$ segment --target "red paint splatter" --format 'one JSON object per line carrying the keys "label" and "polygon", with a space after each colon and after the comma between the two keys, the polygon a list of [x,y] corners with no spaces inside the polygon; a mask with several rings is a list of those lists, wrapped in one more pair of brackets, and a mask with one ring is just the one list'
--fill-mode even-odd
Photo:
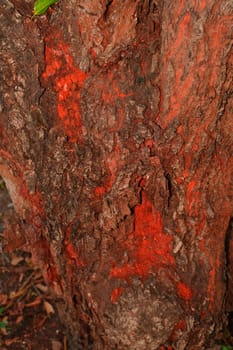
{"label": "red paint splatter", "polygon": [[[128,94],[126,94],[120,91],[119,87],[117,85],[116,81],[113,81],[112,86],[107,89],[106,88],[105,86],[103,87],[102,98],[105,102],[108,102],[112,104],[116,99],[121,98],[126,98],[124,97],[132,96],[132,93]],[[112,73],[107,74],[110,76],[108,78],[111,82],[112,74]]]}
{"label": "red paint splatter", "polygon": [[147,277],[150,272],[156,270],[162,266],[175,266],[175,260],[171,253],[172,247],[171,245],[172,237],[163,232],[161,215],[147,198],[144,192],[142,194],[142,203],[135,208],[135,231],[127,237],[129,238],[125,243],[131,257],[132,262],[119,267],[113,267],[110,273],[111,277],[119,278],[129,280],[133,276]]}
{"label": "red paint splatter", "polygon": [[94,194],[96,198],[101,197],[106,193],[106,187],[102,186],[99,186],[95,188],[94,193]]}
{"label": "red paint splatter", "polygon": [[[168,102],[169,107],[169,111],[164,111],[163,122],[161,119],[162,126],[164,127],[176,117],[180,112],[183,105],[182,101],[186,99],[189,95],[189,92],[194,82],[194,75],[192,72],[182,79],[183,72],[180,68],[180,63],[186,55],[187,45],[187,41],[189,40],[191,32],[190,31],[190,27],[191,17],[190,13],[186,13],[181,19],[177,25],[177,34],[174,41],[170,43],[170,46],[168,47],[167,54],[164,61],[164,67],[162,77],[162,81],[161,86],[167,86],[166,82],[167,72],[170,68],[169,67],[169,63],[172,59],[176,66],[175,72],[176,72],[174,84],[174,89],[173,94]],[[163,96],[161,96],[161,99],[159,115],[162,115],[163,109],[162,103],[165,102],[167,105],[167,101],[163,100]],[[183,9],[182,2],[176,12],[180,14]],[[176,15],[174,18],[178,18]]]}
{"label": "red paint splatter", "polygon": [[103,196],[106,193],[110,191],[115,180],[116,174],[124,165],[124,161],[122,160],[121,159],[121,154],[122,154],[120,146],[117,145],[116,139],[115,137],[115,141],[116,147],[115,145],[114,149],[109,155],[106,161],[107,165],[109,169],[109,177],[108,181],[104,184],[96,187],[94,190],[94,194],[95,198],[99,198]]}
{"label": "red paint splatter", "polygon": [[81,90],[84,84],[87,74],[79,69],[74,65],[73,60],[68,51],[68,45],[66,45],[59,34],[48,36],[46,43],[46,69],[42,76],[45,81],[51,80],[57,93],[58,99],[58,103],[57,108],[58,116],[62,122],[64,130],[71,142],[75,142],[78,138],[81,142],[81,121],[80,98]]}
{"label": "red paint splatter", "polygon": [[23,197],[24,201],[28,201],[35,214],[39,214],[42,217],[46,216],[45,215],[45,210],[44,205],[41,194],[38,192],[33,193],[35,194],[30,194],[27,188],[25,181],[23,181],[23,184],[20,191],[19,195]]}
{"label": "red paint splatter", "polygon": [[62,290],[62,288],[60,280],[55,262],[53,257],[48,243],[45,239],[41,238],[41,239],[35,242],[31,245],[32,259],[32,260],[35,264],[40,266],[42,271],[45,278],[48,283],[60,293]]}
{"label": "red paint splatter", "polygon": [[90,48],[90,52],[93,59],[96,59],[97,55],[95,50],[93,49],[95,48]]}
{"label": "red paint splatter", "polygon": [[200,193],[196,188],[196,182],[195,180],[191,180],[188,185],[187,187],[186,198],[187,205],[186,208],[190,216],[194,215],[198,215],[198,209],[200,205]]}
{"label": "red paint splatter", "polygon": [[154,144],[154,140],[150,139],[149,139],[145,141],[145,146],[151,149],[153,148]]}
{"label": "red paint splatter", "polygon": [[216,285],[215,281],[216,275],[216,271],[214,263],[214,259],[211,257],[210,256],[210,261],[211,269],[209,273],[209,279],[208,288],[209,304],[209,309],[212,311],[215,300],[215,289]]}
{"label": "red paint splatter", "polygon": [[66,254],[68,261],[69,265],[70,264],[76,263],[74,264],[78,267],[82,267],[84,266],[84,262],[81,260],[72,244],[70,240],[71,232],[71,228],[68,226],[65,231],[65,242],[64,240]]}
{"label": "red paint splatter", "polygon": [[185,284],[181,282],[178,282],[177,285],[177,290],[178,296],[188,302],[189,301],[192,299],[192,294],[193,294],[191,289]]}
{"label": "red paint splatter", "polygon": [[[135,208],[135,231],[128,235],[128,237],[124,245],[127,248],[131,263],[127,263],[122,266],[113,267],[110,272],[110,276],[116,278],[123,279],[129,282],[133,276],[137,276],[145,278],[152,272],[157,272],[155,271],[162,267],[171,267],[175,269],[176,263],[172,253],[172,237],[164,233],[163,230],[162,219],[160,214],[148,199],[143,191],[142,194],[142,203]],[[178,296],[187,302],[191,300],[193,293],[191,289],[184,283],[180,281],[178,282],[175,281]],[[169,277],[173,280],[172,276]]]}
{"label": "red paint splatter", "polygon": [[109,129],[109,132],[116,132],[120,130],[122,128],[124,120],[124,112],[121,108],[119,111],[119,117],[117,122],[116,125]]}
{"label": "red paint splatter", "polygon": [[124,288],[120,287],[113,289],[112,293],[111,294],[111,301],[112,303],[116,303],[118,299],[122,294],[124,290]]}
{"label": "red paint splatter", "polygon": [[181,333],[187,329],[186,321],[184,320],[179,320],[174,327],[170,338],[171,342],[173,342],[177,340],[179,338],[180,334]]}

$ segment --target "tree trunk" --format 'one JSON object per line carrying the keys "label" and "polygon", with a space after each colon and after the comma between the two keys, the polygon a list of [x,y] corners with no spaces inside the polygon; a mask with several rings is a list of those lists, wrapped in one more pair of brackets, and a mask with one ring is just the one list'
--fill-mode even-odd
{"label": "tree trunk", "polygon": [[128,349],[132,350],[179,349],[204,349],[213,338],[224,312],[225,304],[229,313],[233,311],[230,295],[233,289],[232,277],[233,269],[232,241],[233,193],[232,78],[233,74],[232,35],[233,11],[232,0],[191,0],[183,1],[161,0],[62,0],[41,17],[31,17],[33,1],[13,0],[1,0],[2,74],[2,92],[0,130],[0,173],[4,179],[18,215],[18,228],[9,246],[24,247],[31,251],[34,259],[41,266],[48,281],[56,292],[64,298],[66,305],[61,312],[73,335],[71,349]]}

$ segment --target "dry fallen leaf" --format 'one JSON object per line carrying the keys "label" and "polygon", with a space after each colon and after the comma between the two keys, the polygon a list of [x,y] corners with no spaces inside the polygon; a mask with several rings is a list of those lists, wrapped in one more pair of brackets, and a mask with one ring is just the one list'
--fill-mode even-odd
{"label": "dry fallen leaf", "polygon": [[18,290],[16,293],[16,291],[12,291],[9,296],[10,299],[15,299],[23,295],[27,290],[28,289],[22,289]]}
{"label": "dry fallen leaf", "polygon": [[53,340],[51,341],[52,349],[53,350],[62,350],[62,344],[60,342]]}
{"label": "dry fallen leaf", "polygon": [[46,293],[48,292],[48,286],[44,285],[40,283],[38,285],[37,283],[35,287],[41,291],[41,292]]}
{"label": "dry fallen leaf", "polygon": [[1,306],[6,304],[8,299],[8,296],[5,294],[0,294],[0,304]]}
{"label": "dry fallen leaf", "polygon": [[41,303],[41,299],[39,295],[35,300],[30,303],[26,304],[25,307],[33,307],[39,305]]}
{"label": "dry fallen leaf", "polygon": [[50,303],[45,300],[43,303],[44,305],[45,310],[49,316],[49,314],[54,314],[55,312],[54,308],[53,307]]}
{"label": "dry fallen leaf", "polygon": [[15,322],[17,324],[21,323],[23,319],[23,316],[18,316]]}
{"label": "dry fallen leaf", "polygon": [[16,337],[12,339],[6,339],[5,341],[5,345],[8,346],[14,343],[19,341],[19,338]]}
{"label": "dry fallen leaf", "polygon": [[18,264],[24,260],[24,258],[22,257],[13,255],[11,261],[11,265],[14,266],[18,265]]}
{"label": "dry fallen leaf", "polygon": [[41,329],[44,325],[48,317],[47,314],[46,316],[42,316],[44,317],[40,319],[38,323],[37,321],[37,327],[35,328]]}

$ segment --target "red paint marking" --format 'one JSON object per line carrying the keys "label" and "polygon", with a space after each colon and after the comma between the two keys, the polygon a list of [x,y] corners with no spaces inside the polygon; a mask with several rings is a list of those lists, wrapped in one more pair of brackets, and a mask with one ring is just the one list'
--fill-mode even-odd
{"label": "red paint marking", "polygon": [[190,32],[188,29],[189,23],[190,25],[191,16],[189,12],[182,18],[182,19],[179,24],[177,31],[178,34],[176,39],[174,43],[174,47],[177,51],[178,50],[182,43],[187,40],[187,37],[190,36]]}
{"label": "red paint marking", "polygon": [[190,181],[187,187],[186,202],[187,200],[187,210],[190,215],[192,214],[192,211],[191,211],[193,203],[194,203],[195,197],[193,194],[196,184],[197,183],[193,180],[191,181]]}
{"label": "red paint marking", "polygon": [[183,130],[183,126],[181,125],[180,125],[177,130],[178,135],[179,134],[182,134]]}
{"label": "red paint marking", "polygon": [[44,205],[41,194],[38,192],[33,193],[35,194],[30,194],[26,186],[26,185],[25,181],[24,181],[19,194],[25,199],[23,200],[29,201],[34,211],[34,213],[39,214],[42,218],[45,214],[45,210]]}
{"label": "red paint marking", "polygon": [[200,203],[200,193],[196,188],[196,182],[195,180],[191,180],[188,185],[187,187],[186,198],[187,205],[186,208],[190,216],[193,215],[198,215],[198,207]]}
{"label": "red paint marking", "polygon": [[115,126],[109,129],[109,132],[116,132],[120,130],[122,128],[124,120],[124,112],[121,108],[119,111],[119,117],[117,122]]}
{"label": "red paint marking", "polygon": [[207,6],[207,2],[205,0],[201,0],[203,1],[200,1],[198,5],[199,5],[199,7],[198,12],[202,13],[206,7]]}
{"label": "red paint marking", "polygon": [[188,302],[189,301],[192,299],[192,294],[193,294],[191,289],[185,284],[181,282],[178,282],[177,285],[177,290],[178,296],[182,298],[183,299]]}
{"label": "red paint marking", "polygon": [[90,52],[93,59],[96,59],[97,55],[95,49],[94,48],[90,48]]}
{"label": "red paint marking", "polygon": [[139,276],[144,278],[147,277],[150,272],[155,271],[162,266],[175,266],[175,260],[171,253],[172,249],[172,237],[163,232],[161,215],[147,198],[143,191],[142,198],[142,203],[135,208],[135,231],[128,237],[128,241],[124,244],[128,248],[132,263],[124,265],[120,267],[112,267],[110,274],[111,277],[120,278],[129,281],[132,276]]}
{"label": "red paint marking", "polygon": [[103,186],[100,186],[96,187],[94,191],[95,197],[102,197],[106,192],[106,188]]}
{"label": "red paint marking", "polygon": [[190,75],[186,76],[185,80],[181,82],[179,75],[177,75],[177,79],[175,83],[176,88],[174,89],[174,93],[172,97],[171,95],[170,102],[170,110],[166,117],[166,122],[168,123],[174,119],[174,117],[178,115],[181,110],[182,105],[180,101],[184,101],[189,94],[190,88],[191,90],[193,83],[194,85],[194,77],[191,73]]}
{"label": "red paint marking", "polygon": [[77,20],[77,24],[79,32],[82,33],[82,27],[80,22],[78,21]]}
{"label": "red paint marking", "polygon": [[197,232],[199,236],[201,235],[204,229],[206,222],[207,222],[206,215],[205,211],[201,211],[200,214],[199,222],[197,223],[196,228]]}
{"label": "red paint marking", "polygon": [[48,282],[56,288],[59,287],[61,293],[62,289],[62,288],[56,265],[55,264],[53,256],[52,256],[50,248],[46,239],[41,238],[41,239],[35,242],[31,245],[32,257],[33,262],[43,268],[42,269],[43,274]]}
{"label": "red paint marking", "polygon": [[149,149],[153,148],[154,144],[154,141],[151,139],[149,139],[145,141],[145,146],[151,148]]}
{"label": "red paint marking", "polygon": [[73,246],[71,243],[66,241],[65,243],[66,247],[66,253],[70,264],[72,264],[74,262],[77,267],[84,266],[84,264],[80,259]]}
{"label": "red paint marking", "polygon": [[116,303],[119,298],[123,293],[124,292],[124,288],[120,287],[116,288],[112,291],[111,296],[111,301],[112,303]]}
{"label": "red paint marking", "polygon": [[[113,151],[110,153],[106,162],[108,166],[110,174],[109,179],[104,185],[100,186],[97,187],[94,191],[95,195],[97,195],[97,197],[101,195],[101,191],[103,195],[104,194],[110,191],[115,180],[116,174],[119,169],[124,165],[124,161],[121,160],[121,151],[120,146],[117,145],[117,142],[115,138],[115,143],[116,145]],[[105,192],[104,190],[105,188]]]}
{"label": "red paint marking", "polygon": [[106,83],[107,84],[102,84],[102,81],[101,84],[100,88],[102,91],[102,99],[106,102],[110,102],[108,103],[112,104],[118,99],[123,99],[125,98],[133,95],[133,93],[130,93],[126,94],[121,91],[118,86],[118,83],[114,78],[113,74],[110,70],[107,75],[107,77],[105,77]]}
{"label": "red paint marking", "polygon": [[66,228],[65,235],[65,242],[64,240],[66,254],[67,256],[68,262],[71,266],[74,262],[77,267],[82,267],[85,265],[83,261],[81,260],[76,251],[70,240],[71,232],[71,230],[69,226]]}
{"label": "red paint marking", "polygon": [[51,80],[57,93],[58,99],[57,109],[58,115],[63,124],[64,132],[68,135],[71,142],[75,142],[79,139],[81,142],[81,121],[80,98],[80,93],[86,79],[87,74],[79,69],[74,65],[73,60],[68,51],[68,47],[64,42],[59,34],[55,34],[48,37],[46,43],[46,68],[43,74],[43,78],[45,82]]}
{"label": "red paint marking", "polygon": [[212,310],[214,305],[215,299],[215,291],[216,285],[215,281],[216,273],[214,261],[213,257],[210,257],[210,263],[211,269],[209,273],[209,279],[208,288],[209,304],[209,309]]}
{"label": "red paint marking", "polygon": [[172,334],[170,338],[171,342],[173,342],[179,339],[180,335],[180,333],[186,330],[187,328],[186,322],[185,320],[181,320],[177,322],[173,329]]}

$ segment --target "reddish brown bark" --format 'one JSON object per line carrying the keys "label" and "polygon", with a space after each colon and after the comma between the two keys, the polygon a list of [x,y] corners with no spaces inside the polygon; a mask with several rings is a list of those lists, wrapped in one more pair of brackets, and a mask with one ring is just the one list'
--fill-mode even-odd
{"label": "reddish brown bark", "polygon": [[62,1],[44,17],[30,19],[31,7],[20,0],[4,1],[1,6],[3,25],[3,99],[1,119],[0,170],[20,218],[19,225],[23,234],[18,242],[26,244],[56,292],[62,295],[67,303],[66,322],[73,331],[73,349],[161,349],[165,346],[173,346],[177,349],[203,349],[213,337],[224,311],[224,303],[227,298],[228,312],[233,311],[228,292],[233,286],[228,274],[232,272],[231,235],[233,150],[232,125],[232,6],[230,0],[180,1],[120,0]]}

